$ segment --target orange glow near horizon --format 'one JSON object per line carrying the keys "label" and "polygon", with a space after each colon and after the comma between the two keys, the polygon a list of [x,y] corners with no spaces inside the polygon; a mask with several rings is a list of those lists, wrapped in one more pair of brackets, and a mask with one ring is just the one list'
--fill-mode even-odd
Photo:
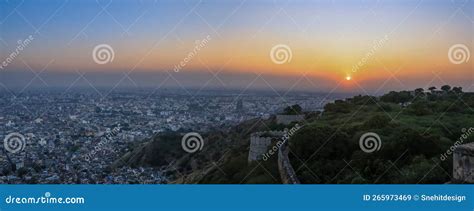
{"label": "orange glow near horizon", "polygon": [[[105,72],[124,72],[132,70],[138,72],[172,71],[175,66],[181,63],[187,58],[180,72],[207,72],[208,70],[240,74],[269,74],[277,76],[298,76],[305,75],[312,78],[317,78],[336,82],[342,80],[351,81],[356,77],[358,82],[384,80],[395,75],[399,80],[421,78],[433,78],[435,73],[439,72],[448,80],[457,80],[472,77],[472,70],[471,61],[457,65],[450,63],[446,55],[450,45],[447,41],[439,42],[439,46],[434,46],[437,50],[430,51],[431,47],[427,46],[422,51],[415,53],[410,49],[414,47],[407,47],[394,41],[390,41],[369,57],[364,56],[370,47],[356,50],[348,46],[351,52],[343,47],[339,46],[340,50],[330,46],[321,49],[315,46],[325,46],[316,44],[304,46],[304,42],[291,44],[292,58],[291,62],[280,64],[273,63],[269,56],[269,51],[278,42],[269,40],[265,41],[259,40],[240,45],[226,45],[226,40],[221,40],[212,40],[195,55],[191,57],[187,56],[194,46],[194,40],[185,41],[184,47],[175,43],[170,40],[153,49],[149,48],[145,49],[136,48],[132,52],[126,43],[114,44],[115,58],[113,62],[105,65],[97,65],[91,58],[90,52],[94,45],[77,47],[65,53],[63,60],[56,60],[48,67],[52,70],[65,70],[76,69],[86,72],[95,72],[99,70]],[[39,65],[35,67],[35,63],[45,63],[41,56],[28,60],[31,67],[39,69],[45,65]],[[446,46],[444,51],[440,46]]]}
{"label": "orange glow near horizon", "polygon": [[[335,84],[342,83],[346,86],[353,86],[356,82],[361,85],[375,86],[387,80],[396,81],[401,86],[406,79],[422,86],[436,79],[437,75],[443,76],[446,83],[462,83],[474,79],[473,59],[454,65],[448,58],[449,48],[457,44],[463,44],[472,50],[472,23],[463,16],[451,16],[456,8],[445,7],[446,2],[427,2],[417,6],[416,2],[384,3],[374,8],[380,16],[360,22],[361,17],[368,17],[367,10],[350,4],[329,5],[307,2],[296,3],[285,9],[285,14],[281,14],[279,9],[273,9],[249,2],[243,6],[249,10],[244,13],[240,11],[228,20],[216,14],[215,7],[204,4],[197,8],[210,12],[203,12],[201,17],[197,17],[192,14],[180,22],[181,16],[174,13],[187,11],[178,4],[168,8],[161,6],[153,8],[159,12],[146,14],[125,34],[121,28],[104,28],[104,24],[116,25],[105,17],[99,17],[81,34],[74,36],[89,24],[82,18],[68,20],[69,16],[61,17],[67,24],[63,25],[57,24],[47,25],[52,31],[45,31],[21,54],[22,60],[18,59],[8,67],[12,70],[42,69],[47,65],[48,71],[71,72],[78,70],[82,72],[114,73],[131,72],[171,72],[178,67],[180,73],[201,73],[262,74],[282,77],[305,77]],[[115,54],[113,62],[98,65],[92,58],[91,52],[98,44],[107,44],[112,46]],[[291,61],[273,62],[270,55],[273,46],[283,45],[288,46]],[[23,36],[11,36],[7,33],[23,33],[19,30],[15,31],[1,32],[15,38],[12,42]],[[319,19],[312,19],[316,10],[318,14]],[[197,45],[205,39],[205,45]],[[436,30],[440,25],[444,27],[440,30]],[[48,65],[52,57],[55,61]],[[223,19],[228,21],[224,23],[219,23]],[[200,19],[205,18],[208,22],[204,22]],[[27,61],[28,68],[22,61]],[[131,19],[127,15],[124,20]],[[445,25],[446,19],[451,21]],[[6,43],[11,42],[5,37]]]}
{"label": "orange glow near horizon", "polygon": [[[115,60],[111,63],[99,66],[90,58],[90,50],[95,46],[81,46],[65,53],[63,60],[57,60],[51,65],[51,69],[68,69],[72,66],[83,71],[95,71],[99,70],[108,72],[130,70],[148,72],[170,70],[187,59],[181,70],[189,72],[196,71],[219,70],[223,72],[244,73],[261,73],[277,75],[300,75],[304,74],[315,77],[321,77],[337,81],[340,77],[350,80],[356,75],[359,81],[386,78],[391,76],[393,72],[397,72],[397,76],[412,77],[417,77],[421,75],[432,75],[432,72],[450,71],[454,78],[471,74],[472,68],[469,63],[457,65],[451,64],[446,56],[449,42],[440,40],[436,46],[420,46],[421,50],[415,51],[412,46],[407,46],[395,40],[390,40],[371,56],[365,56],[370,50],[370,43],[359,49],[354,48],[357,43],[346,46],[323,44],[326,40],[317,41],[311,45],[305,41],[291,42],[292,59],[289,63],[279,64],[273,63],[269,56],[269,50],[278,43],[273,40],[257,39],[251,42],[246,42],[236,45],[228,45],[227,42],[236,43],[232,40],[224,40],[215,38],[191,57],[187,56],[194,49],[194,40],[186,40],[183,45],[175,43],[173,39],[164,42],[154,49],[148,48],[129,48],[127,43],[113,44],[115,52]],[[149,46],[149,44],[140,44],[136,43],[131,46],[144,45]],[[441,46],[446,46],[444,51]],[[42,62],[38,58],[38,63]],[[429,50],[433,48],[437,50]]]}

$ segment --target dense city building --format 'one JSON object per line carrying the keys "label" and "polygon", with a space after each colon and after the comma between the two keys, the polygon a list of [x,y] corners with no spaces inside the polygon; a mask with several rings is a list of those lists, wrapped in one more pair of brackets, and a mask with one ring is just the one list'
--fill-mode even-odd
{"label": "dense city building", "polygon": [[110,168],[110,166],[131,149],[134,144],[139,143],[157,133],[187,131],[204,132],[235,125],[243,121],[255,118],[268,118],[272,115],[281,112],[286,105],[298,104],[307,111],[321,110],[325,103],[335,100],[324,95],[298,94],[292,94],[283,97],[277,94],[256,93],[243,95],[238,93],[204,92],[194,96],[179,94],[172,91],[161,92],[127,91],[114,92],[104,95],[92,92],[74,90],[67,92],[43,91],[19,93],[0,92],[3,99],[0,103],[0,137],[4,138],[10,133],[18,133],[25,137],[25,148],[15,153],[8,152],[1,144],[0,149],[0,183],[78,183],[83,184],[106,183],[167,183],[166,178],[161,175],[160,169],[123,167],[119,168]]}

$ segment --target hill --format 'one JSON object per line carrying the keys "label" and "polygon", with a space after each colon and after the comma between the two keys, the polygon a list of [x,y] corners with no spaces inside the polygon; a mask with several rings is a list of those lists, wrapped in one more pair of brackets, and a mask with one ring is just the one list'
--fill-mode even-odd
{"label": "hill", "polygon": [[[312,112],[306,112],[304,120],[299,123],[305,125],[291,136],[289,143],[289,158],[299,180],[303,183],[354,183],[358,184],[375,183],[407,183],[411,184],[422,183],[445,183],[451,181],[452,171],[452,155],[443,157],[458,140],[465,135],[464,143],[474,142],[474,135],[465,134],[474,124],[474,93],[463,93],[460,87],[453,88],[444,86],[440,92],[435,89],[428,91],[420,89],[413,91],[390,92],[380,97],[366,96],[357,96],[327,104],[322,115]],[[231,128],[226,128],[203,134],[205,144],[202,151],[192,154],[184,152],[181,147],[181,138],[183,134],[161,134],[122,157],[115,165],[146,166],[162,168],[174,183],[283,183],[278,172],[277,156],[272,156],[267,160],[248,162],[249,140],[252,133],[260,131],[279,130],[294,126],[277,124],[276,117],[265,120],[255,119]],[[369,132],[377,134],[380,138],[379,149],[369,152],[362,150],[359,142],[362,135]]]}

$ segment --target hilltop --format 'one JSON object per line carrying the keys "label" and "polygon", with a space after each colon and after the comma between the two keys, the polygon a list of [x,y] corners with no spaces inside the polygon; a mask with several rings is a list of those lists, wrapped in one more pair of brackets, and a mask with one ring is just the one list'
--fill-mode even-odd
{"label": "hilltop", "polygon": [[[439,91],[433,87],[426,91],[422,89],[411,91],[390,92],[379,97],[361,95],[327,104],[322,114],[317,112],[301,112],[305,117],[299,124],[305,125],[291,136],[289,143],[289,158],[299,180],[303,183],[411,183],[444,183],[452,181],[452,156],[442,157],[466,130],[474,126],[474,93],[464,93],[460,87],[443,86]],[[121,160],[116,162],[116,166],[127,165],[134,167],[142,166],[162,168],[174,183],[282,183],[278,170],[277,156],[271,156],[267,159],[253,162],[248,162],[250,134],[257,132],[288,129],[293,127],[294,123],[286,125],[277,124],[276,116],[266,120],[256,119],[245,122],[237,126],[218,130],[203,134],[205,144],[202,151],[192,154],[184,152],[181,147],[181,133],[160,134],[123,156]],[[364,152],[359,145],[359,138],[368,131],[380,135],[380,149],[370,153]],[[467,143],[474,141],[474,136],[469,136],[462,142]]]}

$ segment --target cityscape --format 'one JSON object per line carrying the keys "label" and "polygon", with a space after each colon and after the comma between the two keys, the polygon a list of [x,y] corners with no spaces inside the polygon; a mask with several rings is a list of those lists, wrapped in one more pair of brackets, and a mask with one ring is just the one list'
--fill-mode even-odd
{"label": "cityscape", "polygon": [[[83,184],[258,183],[292,183],[428,183],[473,182],[470,159],[474,76],[472,69],[472,1],[329,1],[230,1],[216,2],[205,0],[175,1],[109,1],[95,0],[73,1],[0,1],[0,28],[0,57],[0,152],[0,184]],[[394,164],[398,172],[392,172]]]}
{"label": "cityscape", "polygon": [[167,178],[161,175],[160,168],[140,168],[123,167],[112,170],[111,165],[135,145],[154,135],[167,131],[190,131],[205,132],[230,127],[247,120],[257,118],[267,119],[272,115],[282,111],[286,103],[297,103],[308,111],[321,111],[325,104],[343,96],[335,94],[329,95],[302,93],[296,94],[283,98],[277,94],[265,93],[245,94],[208,91],[196,96],[188,96],[172,90],[155,92],[151,91],[115,91],[104,97],[93,91],[74,90],[64,92],[54,91],[31,91],[15,95],[8,92],[1,92],[2,100],[0,107],[0,136],[5,137],[13,132],[24,136],[25,142],[21,151],[13,153],[6,151],[2,143],[0,158],[0,183],[21,184],[125,184],[133,183],[148,184],[157,184],[168,183]]}
{"label": "cityscape", "polygon": [[292,211],[309,210],[354,211],[425,210],[434,211],[457,210],[473,211],[474,177],[474,0],[138,0],[0,0],[0,211],[33,210],[195,210],[218,211],[225,210]]}

